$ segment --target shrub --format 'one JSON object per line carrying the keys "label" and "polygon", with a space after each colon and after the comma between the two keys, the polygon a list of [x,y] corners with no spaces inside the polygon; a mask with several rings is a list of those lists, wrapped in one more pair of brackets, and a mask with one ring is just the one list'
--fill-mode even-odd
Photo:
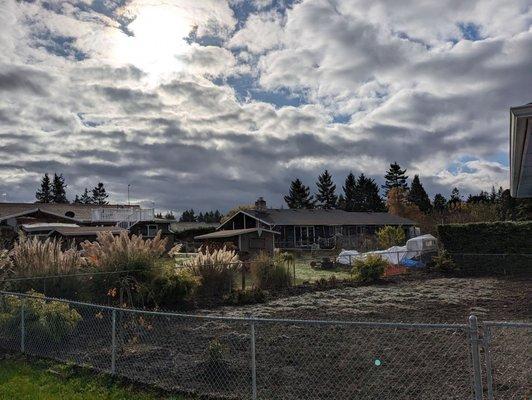
{"label": "shrub", "polygon": [[288,287],[291,285],[292,277],[285,257],[281,255],[272,258],[265,252],[260,252],[252,262],[251,265],[251,273],[256,286],[261,289],[279,289]]}
{"label": "shrub", "polygon": [[81,244],[89,266],[98,271],[125,271],[129,274],[95,274],[90,281],[90,296],[92,301],[113,300],[118,300],[121,305],[128,303],[132,305],[144,305],[145,297],[149,291],[149,287],[145,286],[154,278],[154,273],[157,261],[161,259],[165,252],[166,239],[161,238],[160,232],[152,239],[145,240],[140,236],[135,235],[129,236],[127,232],[122,232],[118,237],[108,232],[102,232],[97,235],[96,242],[85,241]]}
{"label": "shrub", "polygon": [[180,269],[182,270],[174,270],[170,272],[164,272],[153,278],[151,282],[145,287],[149,292],[147,296],[148,300],[154,303],[157,307],[168,308],[184,305],[191,300],[199,285],[199,279],[190,272],[190,270]]}
{"label": "shrub", "polygon": [[404,245],[406,240],[405,233],[402,227],[398,226],[397,227],[391,226],[385,226],[377,231],[376,233],[378,240],[379,247],[382,249],[387,249],[393,246],[399,246]]}
{"label": "shrub", "polygon": [[383,275],[386,268],[388,264],[380,255],[371,254],[363,258],[358,258],[354,261],[353,266],[352,273],[357,280],[364,282],[375,282],[379,280]]}
{"label": "shrub", "polygon": [[13,264],[9,255],[9,252],[6,250],[0,250],[0,278],[2,278],[12,273],[12,270]]}
{"label": "shrub", "polygon": [[21,311],[22,303],[25,302],[25,326],[27,334],[36,340],[41,340],[44,342],[52,342],[58,344],[72,333],[82,318],[76,310],[70,308],[68,304],[56,301],[48,301],[44,300],[44,295],[31,291],[27,293],[35,296],[22,299],[9,296],[2,302],[0,316],[0,326],[8,332],[19,331],[21,322]]}
{"label": "shrub", "polygon": [[507,222],[493,222],[439,225],[438,230],[439,239],[454,261],[462,272],[468,274],[488,273],[503,274],[525,272],[529,272],[532,267],[532,259],[529,255],[530,251],[530,239],[532,235],[532,221],[522,222]]}
{"label": "shrub", "polygon": [[436,255],[432,257],[432,266],[436,271],[445,273],[449,273],[454,272],[458,270],[456,263],[453,260],[450,255],[446,250],[442,250]]}
{"label": "shrub", "polygon": [[202,297],[220,297],[225,293],[229,293],[234,291],[236,271],[238,271],[241,265],[237,254],[235,251],[224,248],[210,251],[208,246],[199,253],[194,257],[185,261],[183,265],[190,270],[193,276],[197,277],[199,281],[198,294]]}
{"label": "shrub", "polygon": [[224,303],[232,305],[242,305],[262,303],[266,301],[268,296],[268,292],[264,290],[258,288],[254,288],[250,290],[237,290],[228,295],[224,299]]}
{"label": "shrub", "polygon": [[207,363],[209,367],[216,368],[220,368],[225,366],[225,360],[227,353],[228,355],[228,350],[227,346],[222,343],[219,339],[214,339],[209,342],[207,350]]}

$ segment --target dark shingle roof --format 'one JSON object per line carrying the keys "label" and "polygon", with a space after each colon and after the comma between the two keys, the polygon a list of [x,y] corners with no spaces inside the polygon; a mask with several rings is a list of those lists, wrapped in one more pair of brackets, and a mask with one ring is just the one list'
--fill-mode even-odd
{"label": "dark shingle roof", "polygon": [[324,225],[328,226],[343,225],[415,225],[414,221],[384,212],[348,212],[341,210],[321,210],[317,209],[313,210],[301,209],[296,210],[288,209],[269,209],[264,212],[259,212],[255,210],[244,211],[271,225]]}

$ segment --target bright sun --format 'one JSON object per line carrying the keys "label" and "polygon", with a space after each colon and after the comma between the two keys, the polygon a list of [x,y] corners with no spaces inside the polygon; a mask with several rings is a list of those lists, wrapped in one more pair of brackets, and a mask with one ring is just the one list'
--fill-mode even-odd
{"label": "bright sun", "polygon": [[141,69],[148,74],[150,81],[154,82],[162,80],[167,76],[182,69],[182,63],[179,58],[187,52],[188,45],[184,39],[192,29],[192,24],[178,7],[160,5],[162,6],[146,6],[139,8],[134,20],[127,26],[135,36],[125,37],[117,43],[114,53],[116,60],[121,63],[130,63]]}

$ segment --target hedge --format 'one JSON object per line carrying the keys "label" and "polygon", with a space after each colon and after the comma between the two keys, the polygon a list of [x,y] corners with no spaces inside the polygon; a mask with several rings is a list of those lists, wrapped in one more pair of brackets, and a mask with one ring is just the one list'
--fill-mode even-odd
{"label": "hedge", "polygon": [[494,222],[438,225],[438,236],[445,249],[449,252],[462,271],[469,273],[490,273],[503,274],[525,272],[532,272],[532,221],[520,222],[506,221],[502,222]]}

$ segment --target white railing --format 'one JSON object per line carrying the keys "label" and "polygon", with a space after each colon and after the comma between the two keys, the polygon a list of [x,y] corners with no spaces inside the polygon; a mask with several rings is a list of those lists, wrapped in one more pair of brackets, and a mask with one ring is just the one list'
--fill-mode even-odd
{"label": "white railing", "polygon": [[91,210],[91,222],[129,222],[148,221],[153,220],[155,216],[153,209],[125,208],[100,208]]}

